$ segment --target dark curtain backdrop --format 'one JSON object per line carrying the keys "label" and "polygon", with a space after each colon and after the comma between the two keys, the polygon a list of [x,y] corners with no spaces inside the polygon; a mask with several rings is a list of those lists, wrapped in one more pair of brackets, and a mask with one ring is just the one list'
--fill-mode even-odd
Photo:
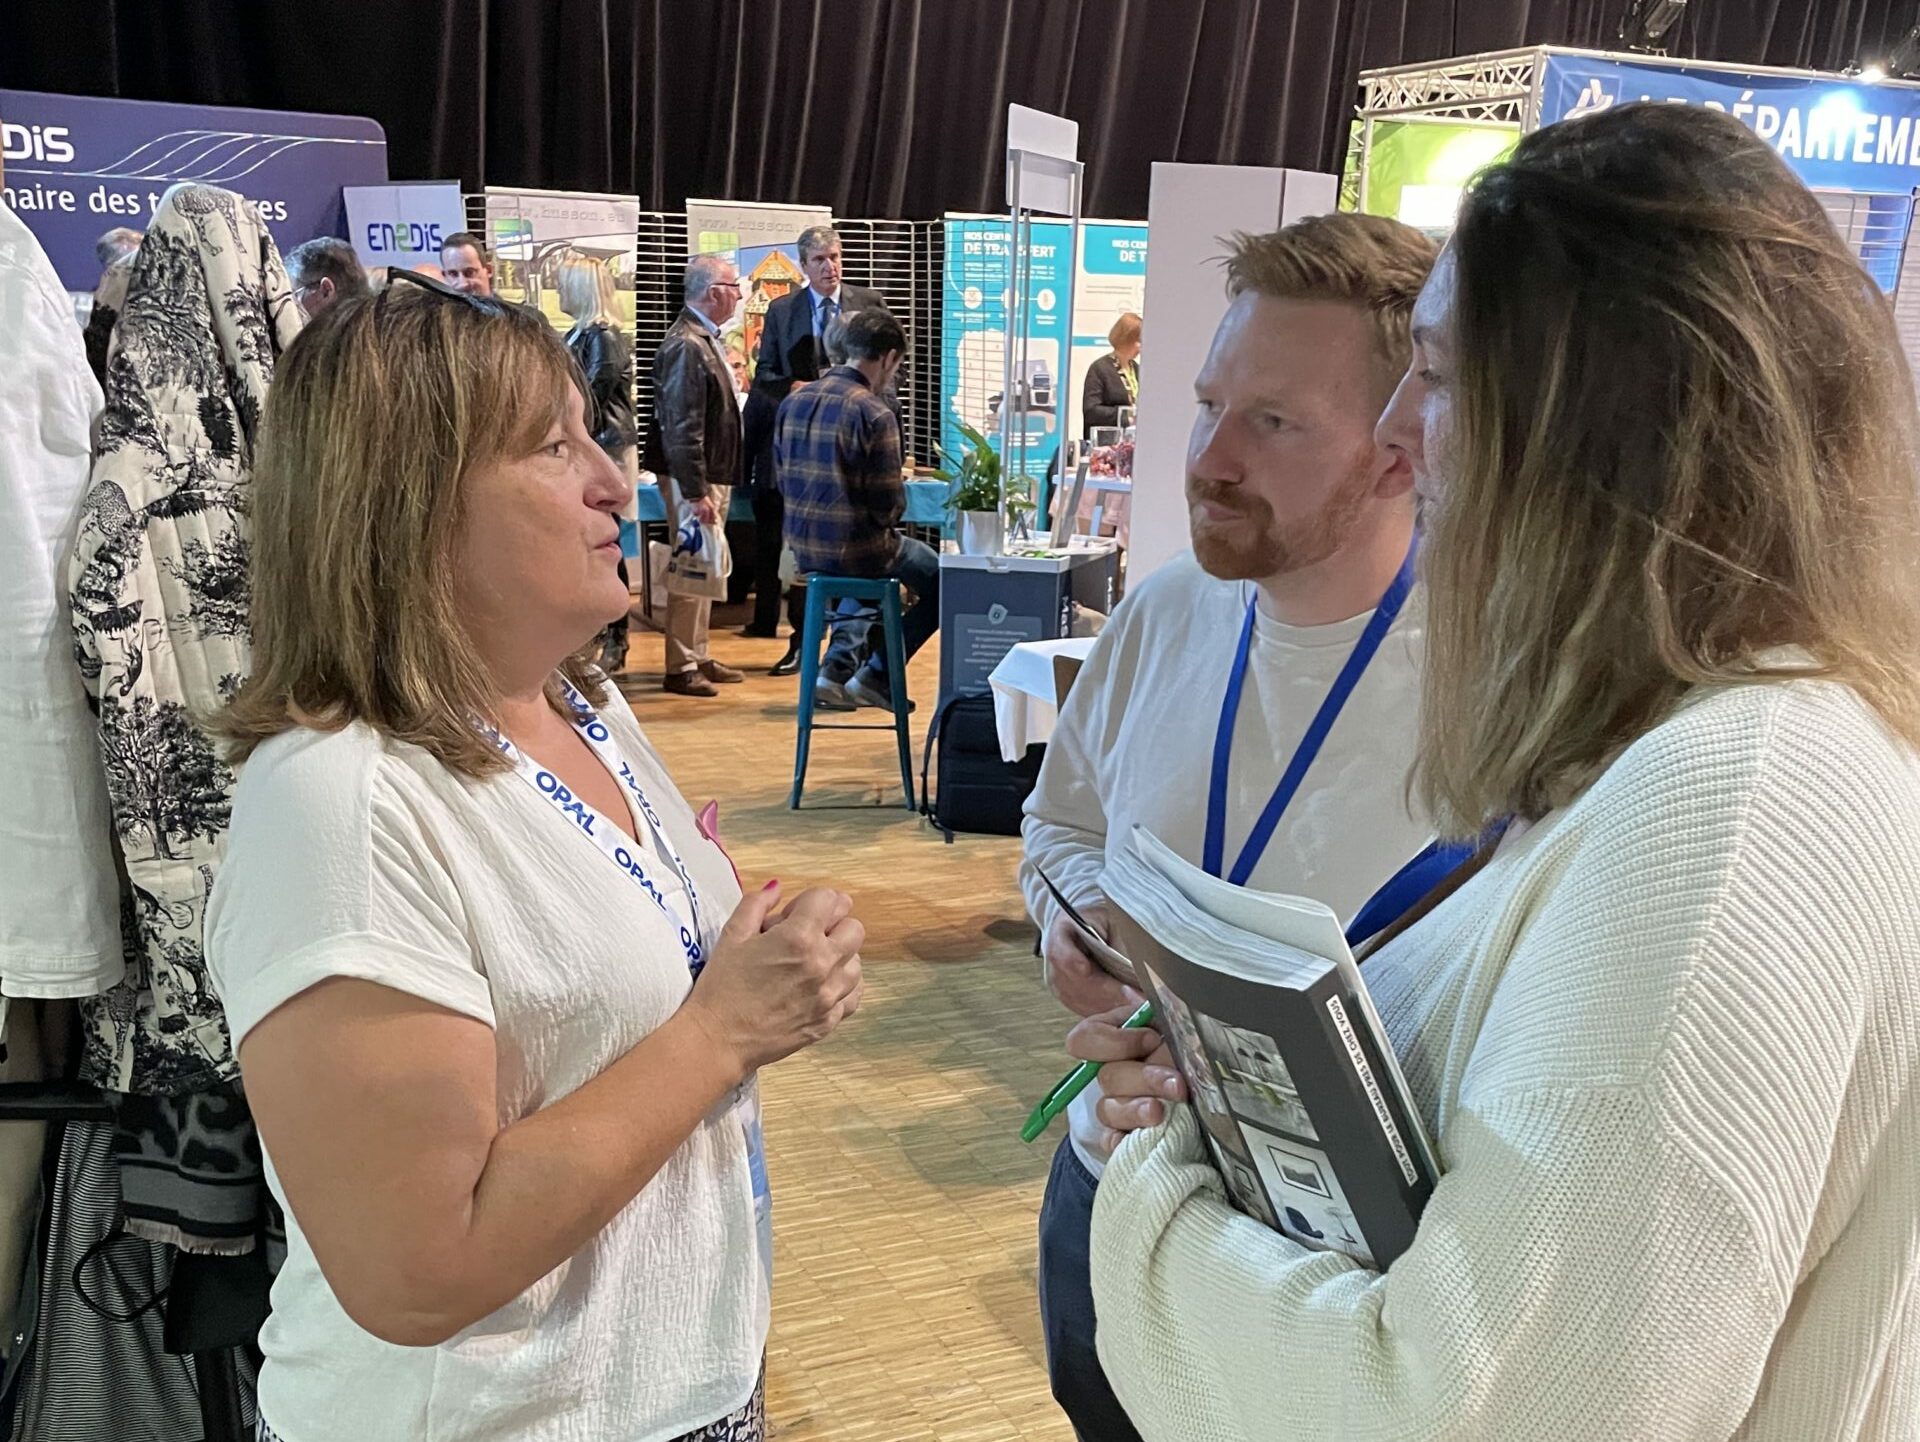
{"label": "dark curtain backdrop", "polygon": [[[490,183],[638,193],[649,208],[676,209],[689,195],[830,204],[842,216],[909,217],[1001,208],[1005,104],[1014,100],[1077,118],[1087,165],[1089,214],[1143,217],[1153,159],[1336,168],[1343,155],[1360,69],[1539,43],[1606,46],[1629,0],[325,0],[16,0],[0,9],[0,86],[140,98],[366,114],[385,125],[395,178],[459,177],[470,189]],[[1895,40],[1913,18],[1917,0],[1693,0],[1673,51],[1710,60],[1836,68]]]}

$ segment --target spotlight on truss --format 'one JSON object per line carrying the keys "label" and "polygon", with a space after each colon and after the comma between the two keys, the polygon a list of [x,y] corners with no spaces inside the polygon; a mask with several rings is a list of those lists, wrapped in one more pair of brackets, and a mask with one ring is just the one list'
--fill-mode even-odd
{"label": "spotlight on truss", "polygon": [[1903,79],[1920,78],[1920,19],[1914,24],[1888,55],[1874,67],[1884,72],[1884,77]]}
{"label": "spotlight on truss", "polygon": [[1685,13],[1688,0],[1634,0],[1618,31],[1617,40],[1621,47],[1634,52],[1664,55],[1668,53],[1668,37]]}

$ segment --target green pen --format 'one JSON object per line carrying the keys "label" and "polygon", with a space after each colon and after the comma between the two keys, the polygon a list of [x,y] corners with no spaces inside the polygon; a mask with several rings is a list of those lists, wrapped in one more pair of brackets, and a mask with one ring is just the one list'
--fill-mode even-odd
{"label": "green pen", "polygon": [[[1053,1120],[1066,1110],[1070,1104],[1096,1077],[1104,1064],[1094,1061],[1085,1061],[1067,1074],[1033,1110],[1022,1129],[1021,1139],[1030,1144],[1043,1133]],[[1154,1019],[1154,1007],[1151,1001],[1142,1003],[1122,1025],[1122,1029],[1140,1029],[1149,1026]]]}

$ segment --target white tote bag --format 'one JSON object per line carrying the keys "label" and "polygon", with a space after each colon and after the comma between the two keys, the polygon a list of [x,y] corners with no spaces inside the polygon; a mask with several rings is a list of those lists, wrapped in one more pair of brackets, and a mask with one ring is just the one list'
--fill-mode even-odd
{"label": "white tote bag", "polygon": [[675,537],[667,574],[667,589],[673,594],[724,600],[732,567],[732,559],[721,522],[703,523],[693,517],[690,508],[682,505],[681,523]]}

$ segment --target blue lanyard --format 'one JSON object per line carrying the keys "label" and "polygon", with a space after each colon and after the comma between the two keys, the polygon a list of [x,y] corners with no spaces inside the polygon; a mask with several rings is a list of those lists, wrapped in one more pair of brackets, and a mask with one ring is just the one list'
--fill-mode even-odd
{"label": "blue lanyard", "polygon": [[692,917],[690,924],[682,920],[619,830],[598,813],[582,799],[575,796],[559,777],[527,756],[495,728],[483,724],[481,728],[521,776],[651,897],[678,934],[691,973],[697,978],[705,963],[706,954],[701,932],[699,898],[691,876],[628,761],[613,748],[609,729],[572,685],[562,682],[563,692],[572,710],[572,721],[601,764],[625,786],[637,812],[650,831],[662,856],[673,866],[684,888]]}
{"label": "blue lanyard", "polygon": [[1306,732],[1229,873],[1225,869],[1224,855],[1229,767],[1239,707],[1250,658],[1257,603],[1250,600],[1224,698],[1214,748],[1204,844],[1204,870],[1237,886],[1246,884],[1332,728],[1404,606],[1413,586],[1417,538]]}
{"label": "blue lanyard", "polygon": [[1396,923],[1460,866],[1477,854],[1481,847],[1497,840],[1496,836],[1457,843],[1432,842],[1387,881],[1362,907],[1346,928],[1345,935],[1349,948],[1357,948]]}

